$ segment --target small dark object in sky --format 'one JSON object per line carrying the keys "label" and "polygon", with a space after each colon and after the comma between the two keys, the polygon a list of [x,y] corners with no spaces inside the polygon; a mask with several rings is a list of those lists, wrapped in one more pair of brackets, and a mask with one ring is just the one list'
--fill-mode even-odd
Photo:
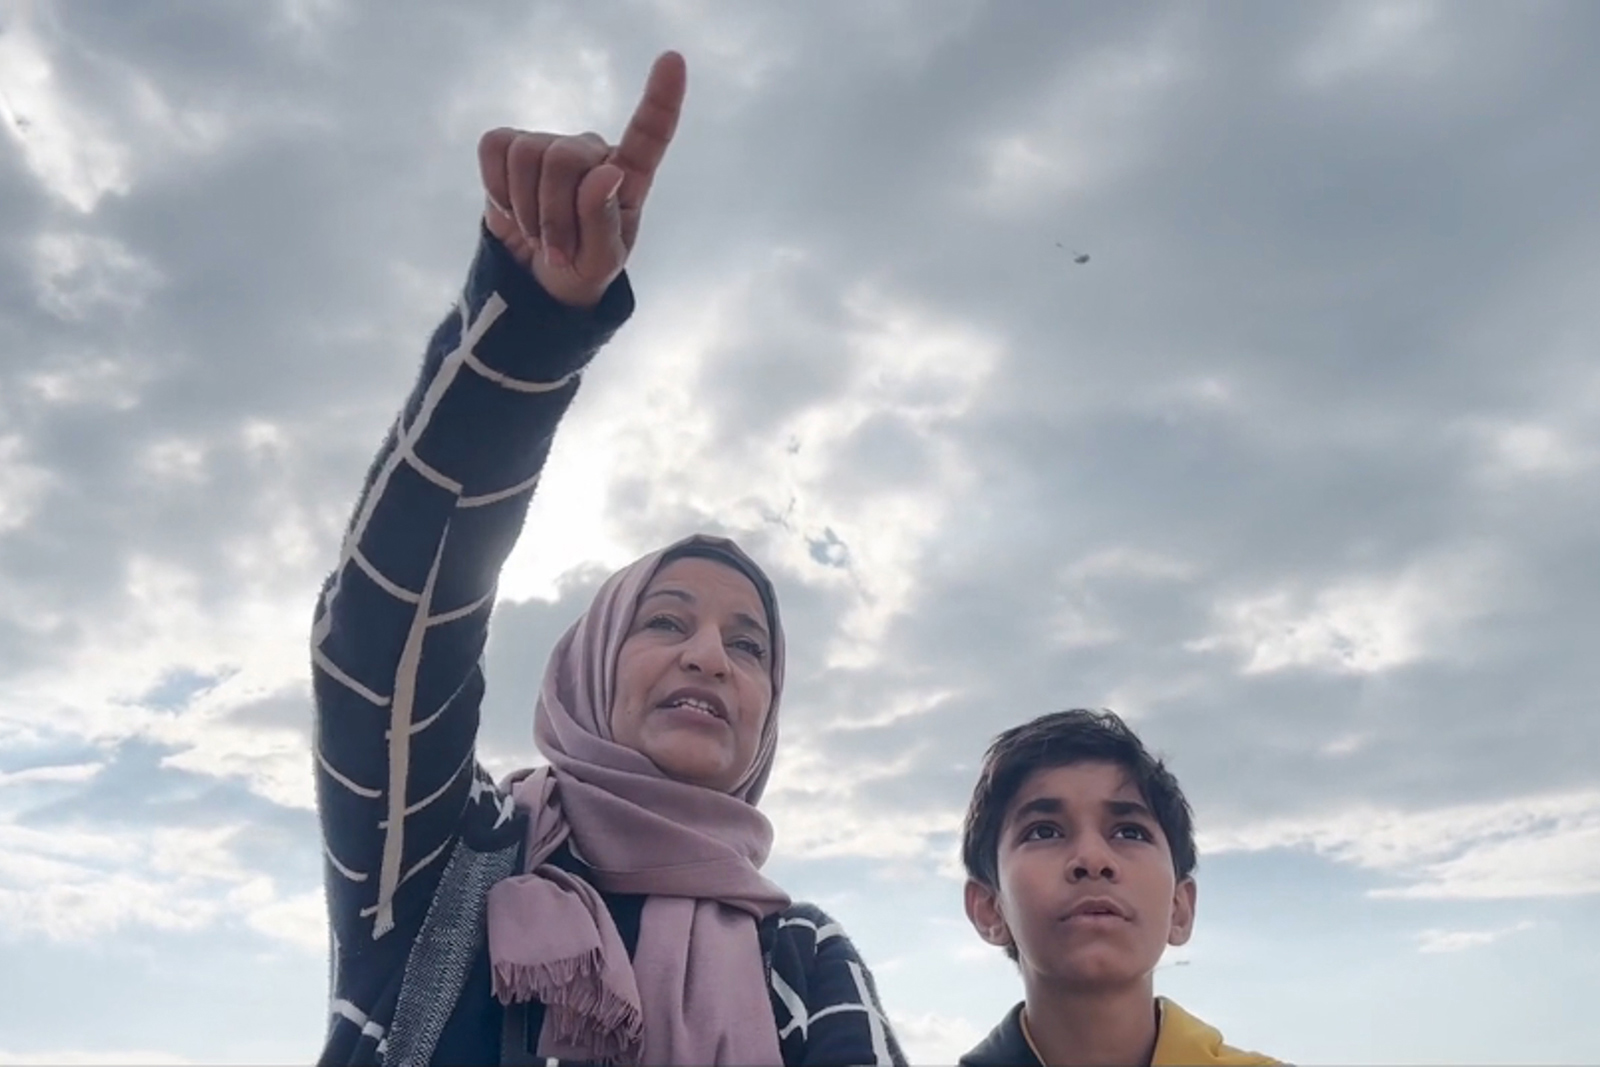
{"label": "small dark object in sky", "polygon": [[[1074,262],[1079,265],[1089,263],[1090,257],[1087,253],[1074,252]],[[1064,245],[1059,241],[1055,241],[1055,247],[1064,249]]]}

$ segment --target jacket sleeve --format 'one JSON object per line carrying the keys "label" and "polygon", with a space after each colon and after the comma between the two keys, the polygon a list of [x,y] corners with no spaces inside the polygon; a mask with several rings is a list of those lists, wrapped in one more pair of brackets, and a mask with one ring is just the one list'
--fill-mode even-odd
{"label": "jacket sleeve", "polygon": [[[499,571],[519,533],[559,421],[575,394],[583,367],[631,313],[634,304],[626,278],[619,278],[594,310],[572,309],[554,300],[484,231],[462,297],[431,338],[419,377],[368,472],[334,568],[316,605],[312,636],[316,774],[336,972],[379,946],[414,937],[451,847],[467,822],[504,823],[510,808],[475,761],[474,749],[484,684],[480,664]],[[395,945],[375,954],[393,961]]]}
{"label": "jacket sleeve", "polygon": [[876,1065],[880,1067],[904,1067],[906,1060],[885,1013],[871,973],[840,925],[815,906],[800,903],[788,909],[780,919],[769,979],[784,1061],[788,1067],[807,1067]]}

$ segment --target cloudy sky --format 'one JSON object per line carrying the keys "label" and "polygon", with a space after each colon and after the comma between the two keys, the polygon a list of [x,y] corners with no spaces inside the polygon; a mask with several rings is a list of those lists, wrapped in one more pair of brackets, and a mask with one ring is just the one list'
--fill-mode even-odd
{"label": "cloudy sky", "polygon": [[1020,995],[1014,971],[967,928],[961,909],[954,834],[983,743],[1003,726],[1061,706],[1110,706],[1131,718],[1189,789],[1202,828],[1198,935],[1158,973],[1158,986],[1244,1044],[1304,1063],[1591,1062],[1600,1042],[1600,665],[1600,199],[1600,5],[1581,3],[1120,3],[838,0],[801,5],[658,0],[444,4],[285,0],[252,4],[0,3],[0,1062],[292,1062],[314,1057],[325,1025],[325,945],[308,739],[308,620],[364,467],[408,386],[430,326],[450,307],[475,241],[477,134],[496,124],[617,134],[656,52],[676,46],[690,61],[690,99],[631,265],[640,311],[587,377],[505,580],[491,643],[483,759],[498,772],[530,761],[530,703],[546,650],[608,569],[695,528],[730,531],[772,567],[791,623],[792,677],[770,811],[779,831],[773,874],[838,915],[868,955],[907,1047],[923,1062],[953,1061]]}

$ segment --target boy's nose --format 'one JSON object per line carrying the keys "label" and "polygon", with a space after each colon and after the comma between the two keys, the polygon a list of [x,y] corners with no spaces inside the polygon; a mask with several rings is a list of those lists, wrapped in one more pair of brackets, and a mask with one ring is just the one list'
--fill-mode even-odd
{"label": "boy's nose", "polygon": [[1107,864],[1102,864],[1097,867],[1085,862],[1079,861],[1072,866],[1072,881],[1079,881],[1094,877],[1115,881],[1117,873],[1113,865]]}
{"label": "boy's nose", "polygon": [[1112,881],[1116,880],[1118,873],[1115,857],[1111,850],[1104,842],[1094,838],[1090,835],[1084,835],[1088,840],[1080,840],[1079,847],[1069,866],[1070,880],[1075,882],[1093,878],[1098,878]]}

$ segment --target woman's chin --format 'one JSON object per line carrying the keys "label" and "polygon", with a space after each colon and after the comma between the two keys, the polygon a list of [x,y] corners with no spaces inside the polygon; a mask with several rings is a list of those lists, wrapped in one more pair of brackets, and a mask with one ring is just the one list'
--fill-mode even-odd
{"label": "woman's chin", "polygon": [[725,791],[731,788],[737,776],[730,774],[731,756],[723,746],[709,745],[702,739],[683,739],[673,738],[662,744],[647,746],[642,753],[665,775],[677,781]]}

